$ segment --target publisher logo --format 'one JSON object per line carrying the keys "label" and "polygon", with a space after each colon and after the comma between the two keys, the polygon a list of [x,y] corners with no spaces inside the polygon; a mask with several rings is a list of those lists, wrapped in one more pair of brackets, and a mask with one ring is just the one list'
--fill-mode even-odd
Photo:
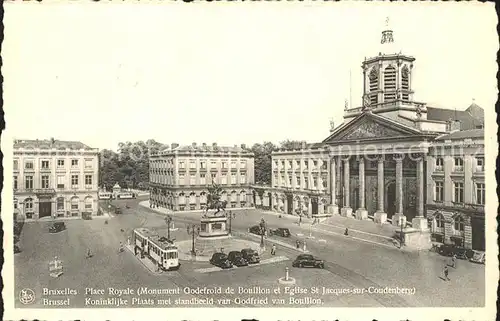
{"label": "publisher logo", "polygon": [[34,291],[28,288],[24,288],[26,289],[22,289],[19,294],[19,299],[22,304],[30,304],[34,302],[35,300],[35,295]]}

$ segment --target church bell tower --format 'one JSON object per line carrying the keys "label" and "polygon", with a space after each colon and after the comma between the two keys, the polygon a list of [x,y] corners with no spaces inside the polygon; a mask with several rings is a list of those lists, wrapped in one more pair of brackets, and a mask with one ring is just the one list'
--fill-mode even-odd
{"label": "church bell tower", "polygon": [[389,25],[389,18],[387,18],[380,42],[380,50],[378,55],[370,58],[366,58],[362,64],[364,84],[363,89],[363,109],[370,109],[381,108],[400,103],[413,102],[412,77],[413,63],[416,58],[402,54],[400,50],[397,50],[393,31]]}

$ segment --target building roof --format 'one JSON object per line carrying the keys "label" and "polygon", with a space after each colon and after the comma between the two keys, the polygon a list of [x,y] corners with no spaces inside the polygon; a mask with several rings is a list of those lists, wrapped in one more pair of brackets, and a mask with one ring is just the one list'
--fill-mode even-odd
{"label": "building roof", "polygon": [[14,149],[25,148],[31,148],[35,149],[42,148],[53,149],[51,148],[60,149],[68,149],[66,148],[77,150],[83,149],[89,150],[94,149],[78,141],[66,141],[58,140],[51,138],[53,139],[49,139],[39,140],[40,139],[32,140],[28,140],[24,139],[20,140],[14,140]]}
{"label": "building roof", "polygon": [[173,144],[169,147],[162,150],[159,154],[169,154],[174,152],[187,153],[194,153],[192,152],[201,153],[238,153],[243,154],[253,155],[253,153],[250,149],[246,148],[245,143],[240,146],[234,145],[233,147],[227,146],[220,146],[214,143],[210,145],[208,144],[203,144],[199,145],[194,143],[191,145],[183,145]]}
{"label": "building roof", "polygon": [[460,121],[461,130],[469,130],[484,126],[484,111],[481,107],[474,103],[473,103],[465,110],[459,110],[439,108],[431,107],[427,107],[427,119],[430,120],[447,121],[452,120],[456,120]]}
{"label": "building roof", "polygon": [[484,138],[484,129],[470,129],[472,130],[467,130],[457,131],[437,137],[436,140],[458,140],[471,138]]}

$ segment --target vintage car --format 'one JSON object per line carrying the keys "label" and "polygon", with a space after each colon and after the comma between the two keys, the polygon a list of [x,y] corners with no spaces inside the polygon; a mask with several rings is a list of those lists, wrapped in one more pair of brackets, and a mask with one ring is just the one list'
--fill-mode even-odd
{"label": "vintage car", "polygon": [[275,235],[283,237],[290,237],[291,234],[288,228],[278,228],[274,229],[269,229],[270,235]]}
{"label": "vintage car", "polygon": [[231,268],[233,265],[229,260],[226,254],[218,252],[212,255],[212,257],[209,262],[213,265],[224,269],[229,268]]}
{"label": "vintage car", "polygon": [[115,207],[114,213],[117,214],[122,214],[122,209],[119,207]]}
{"label": "vintage car", "polygon": [[324,268],[324,261],[313,256],[309,254],[301,254],[293,261],[292,266],[294,267],[298,267],[300,268],[305,267]]}
{"label": "vintage car", "polygon": [[255,264],[260,262],[260,258],[258,253],[255,250],[248,248],[241,250],[241,253],[244,259],[250,264]]}
{"label": "vintage car", "polygon": [[248,263],[239,251],[230,251],[228,255],[228,260],[234,265],[238,267],[244,266],[248,266]]}
{"label": "vintage car", "polygon": [[66,229],[65,223],[63,222],[54,222],[49,228],[49,232],[52,233],[57,233]]}
{"label": "vintage car", "polygon": [[248,230],[250,233],[258,235],[261,235],[261,227],[258,225],[257,225],[250,227]]}
{"label": "vintage car", "polygon": [[473,251],[473,255],[470,259],[471,262],[482,264],[485,264],[485,252],[481,251],[477,251],[475,250]]}

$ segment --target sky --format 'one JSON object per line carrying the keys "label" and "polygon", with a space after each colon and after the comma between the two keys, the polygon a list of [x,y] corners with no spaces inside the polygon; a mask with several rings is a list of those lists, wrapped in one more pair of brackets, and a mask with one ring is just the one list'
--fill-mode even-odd
{"label": "sky", "polygon": [[278,142],[289,139],[319,142],[329,135],[330,118],[338,125],[342,122],[345,98],[353,108],[361,105],[362,85],[361,61],[379,53],[381,34],[388,16],[396,44],[403,53],[414,57],[414,99],[432,106],[464,110],[474,101],[485,109],[486,115],[493,115],[497,94],[496,82],[498,39],[496,33],[497,18],[492,4],[464,3],[370,3],[366,2],[314,3],[200,3],[190,4],[165,2],[160,5],[141,3],[16,3],[5,3],[5,38],[3,46],[4,106],[7,128],[4,138],[77,140],[95,148],[116,150],[119,142],[154,139],[163,143],[198,144],[216,142],[220,145],[250,144],[266,141]]}

